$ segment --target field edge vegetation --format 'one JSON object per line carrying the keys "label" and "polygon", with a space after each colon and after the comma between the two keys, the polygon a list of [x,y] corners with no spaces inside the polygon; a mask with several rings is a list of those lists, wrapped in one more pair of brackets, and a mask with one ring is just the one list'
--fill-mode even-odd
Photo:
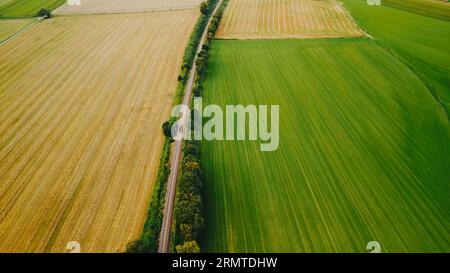
{"label": "field edge vegetation", "polygon": [[[171,245],[177,253],[199,253],[201,250],[198,242],[202,235],[202,230],[204,226],[204,211],[202,198],[203,192],[203,176],[201,168],[200,151],[200,141],[195,140],[185,141],[183,148],[183,155],[178,182],[177,195],[175,203],[174,224]],[[202,85],[205,75],[209,54],[209,50],[227,4],[229,0],[224,0],[214,15],[208,28],[206,40],[201,51],[199,53],[196,62],[197,72],[193,89],[193,95],[192,100],[196,97],[201,97],[203,90]],[[193,114],[193,107],[191,103],[191,111]]]}

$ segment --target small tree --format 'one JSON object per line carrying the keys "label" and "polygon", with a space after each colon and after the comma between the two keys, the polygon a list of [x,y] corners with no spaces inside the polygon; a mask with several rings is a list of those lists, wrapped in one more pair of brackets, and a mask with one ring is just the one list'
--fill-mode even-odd
{"label": "small tree", "polygon": [[195,97],[200,97],[202,92],[201,88],[198,86],[196,86],[193,91]]}
{"label": "small tree", "polygon": [[200,8],[201,13],[205,15],[208,13],[208,3],[205,1],[201,3]]}
{"label": "small tree", "polygon": [[127,245],[126,250],[127,253],[142,253],[146,252],[146,248],[142,241],[141,240],[137,240],[132,242]]}
{"label": "small tree", "polygon": [[176,249],[177,253],[200,253],[200,249],[196,241],[188,241],[190,242],[185,242],[184,244],[176,246]]}
{"label": "small tree", "polygon": [[51,18],[52,16],[52,15],[51,11],[45,8],[41,8],[38,12],[37,14],[39,17],[43,17],[44,19]]}
{"label": "small tree", "polygon": [[165,136],[170,137],[171,135],[171,130],[172,124],[168,121],[167,121],[163,123],[162,128],[163,132]]}
{"label": "small tree", "polygon": [[180,230],[181,236],[183,241],[189,241],[193,240],[193,230],[192,225],[186,224],[181,224],[180,226]]}

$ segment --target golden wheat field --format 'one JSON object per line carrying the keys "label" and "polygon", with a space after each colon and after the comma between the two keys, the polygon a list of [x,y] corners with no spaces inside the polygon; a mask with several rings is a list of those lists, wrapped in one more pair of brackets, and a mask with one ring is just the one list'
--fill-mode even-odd
{"label": "golden wheat field", "polygon": [[0,20],[0,42],[6,40],[13,35],[33,22],[33,19],[15,19],[13,20]]}
{"label": "golden wheat field", "polygon": [[224,39],[261,39],[284,38],[311,38],[344,37],[357,37],[363,34],[346,10],[334,0],[230,0],[218,30],[217,37]]}
{"label": "golden wheat field", "polygon": [[112,252],[123,251],[127,243],[139,236],[143,226],[164,139],[161,130],[161,123],[168,118],[177,83],[177,77],[183,53],[199,12],[195,10],[146,13],[128,15],[98,15],[58,17],[40,22],[27,32],[0,48],[0,252],[64,252],[69,241],[80,241],[82,252]]}
{"label": "golden wheat field", "polygon": [[74,14],[97,13],[123,12],[138,11],[145,11],[167,9],[180,9],[191,8],[199,6],[202,0],[135,0],[131,1],[115,0],[81,0],[80,5],[70,5],[67,3],[63,5],[55,11],[55,14]]}

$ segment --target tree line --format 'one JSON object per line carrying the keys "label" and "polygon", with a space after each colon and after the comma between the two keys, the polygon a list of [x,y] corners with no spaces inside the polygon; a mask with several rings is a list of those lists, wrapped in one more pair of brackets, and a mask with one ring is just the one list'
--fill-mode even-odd
{"label": "tree line", "polygon": [[[165,121],[162,127],[163,133],[166,137],[162,157],[161,155],[160,164],[153,189],[152,198],[150,203],[142,233],[139,239],[129,243],[126,248],[126,252],[133,253],[152,253],[157,251],[162,222],[167,181],[170,173],[170,148],[173,141],[170,130],[174,120]],[[177,104],[184,94],[188,74],[193,64],[198,46],[204,30],[206,27],[210,16],[218,0],[208,0],[200,5],[201,15],[197,21],[189,40],[188,45],[185,50],[183,61],[178,79],[179,83],[177,89],[175,104]],[[181,203],[178,213],[182,222],[187,223],[182,227],[183,233],[182,240],[196,238],[203,224],[203,217],[199,218],[202,214],[198,210],[192,209],[197,205],[190,205],[197,204],[196,199],[199,195],[188,194],[181,196],[184,203]],[[192,191],[191,186],[197,184],[197,180],[191,182],[190,177],[200,177],[200,168],[196,169],[195,158],[186,156],[183,160],[182,177],[183,175],[185,183],[181,182],[180,188],[188,192]],[[177,249],[186,252],[194,252],[197,242],[192,243],[186,243]],[[198,152],[194,153],[193,148],[196,144],[185,143],[184,148],[184,154],[188,153],[192,153],[198,157]],[[195,217],[195,221],[188,220]],[[193,191],[194,192],[200,194],[200,191]],[[192,227],[192,231],[190,231],[190,223]],[[200,190],[202,187],[196,187]],[[182,209],[185,205],[186,209]],[[185,164],[187,160],[189,163]]]}
{"label": "tree line", "polygon": [[[203,202],[202,201],[203,186],[202,173],[200,159],[200,142],[195,140],[190,140],[184,142],[183,153],[183,157],[178,185],[179,185],[175,209],[175,230],[174,243],[176,252],[181,253],[197,253],[201,251],[198,243],[204,224]],[[205,76],[212,41],[216,32],[223,14],[227,1],[224,1],[221,6],[213,17],[207,31],[207,35],[206,40],[202,47],[202,49],[198,54],[195,64],[197,69],[193,91],[195,97],[201,96],[203,90],[202,86]],[[207,8],[202,4],[203,9]],[[195,112],[191,111],[192,115]]]}

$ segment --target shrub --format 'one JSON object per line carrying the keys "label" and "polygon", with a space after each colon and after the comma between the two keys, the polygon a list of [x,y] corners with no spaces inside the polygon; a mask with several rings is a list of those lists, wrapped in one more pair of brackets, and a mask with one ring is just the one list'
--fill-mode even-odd
{"label": "shrub", "polygon": [[181,245],[176,246],[176,252],[179,253],[199,253],[200,251],[200,249],[196,241],[188,241]]}
{"label": "shrub", "polygon": [[200,86],[196,86],[193,91],[194,96],[196,97],[200,97],[202,94],[202,90]]}
{"label": "shrub", "polygon": [[44,19],[51,18],[52,16],[52,15],[51,11],[45,8],[41,8],[37,13],[38,17],[43,17]]}
{"label": "shrub", "polygon": [[207,15],[209,10],[208,4],[205,0],[204,2],[202,2],[200,6],[200,10],[203,15]]}
{"label": "shrub", "polygon": [[162,126],[163,134],[167,137],[171,137],[171,131],[172,123],[169,121],[165,121],[167,122],[164,122]]}

